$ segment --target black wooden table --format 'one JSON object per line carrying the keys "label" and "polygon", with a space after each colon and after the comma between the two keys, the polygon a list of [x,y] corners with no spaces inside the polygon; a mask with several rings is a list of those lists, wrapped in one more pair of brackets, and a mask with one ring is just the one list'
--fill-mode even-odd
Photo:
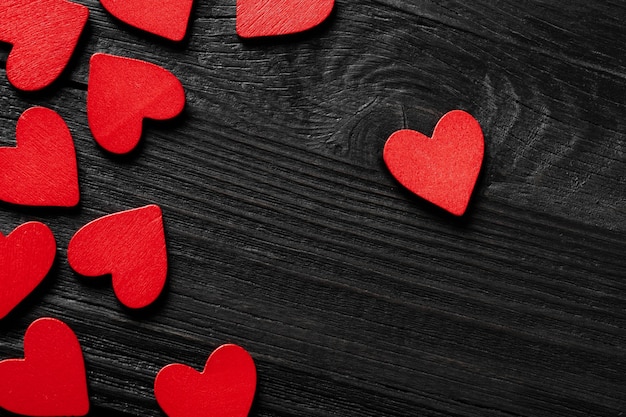
{"label": "black wooden table", "polygon": [[[82,201],[76,209],[26,208],[0,204],[0,230],[6,234],[23,222],[37,219],[51,226],[59,246],[56,265],[41,287],[0,324],[0,358],[22,357],[24,331],[33,320],[46,315],[64,320],[76,332],[84,350],[93,416],[162,416],[153,394],[153,379],[162,366],[176,361],[201,369],[211,351],[227,341],[244,346],[256,360],[259,382],[251,416],[619,416],[626,411],[626,192],[626,4],[615,1],[497,1],[339,0],[331,18],[320,27],[299,36],[244,42],[235,34],[235,0],[196,1],[187,38],[177,45],[130,28],[109,15],[96,0],[80,0],[91,9],[90,20],[72,63],[57,84],[41,93],[27,94],[11,88],[0,70],[0,145],[14,146],[15,121],[28,106],[43,105],[60,112],[74,134],[78,157]],[[107,281],[93,281],[76,275],[67,264],[66,247],[75,230],[98,216],[153,203],[163,208],[170,263],[167,289],[155,305],[136,313],[121,307]],[[438,118],[451,109],[464,109],[477,117],[485,132],[486,158],[468,214],[458,220],[405,191],[388,172],[382,161],[382,148],[389,134],[406,127],[430,134]],[[155,62],[178,75],[187,92],[187,110],[173,122],[147,122],[140,149],[125,157],[112,156],[95,143],[88,128],[85,105],[89,57],[99,51]]]}

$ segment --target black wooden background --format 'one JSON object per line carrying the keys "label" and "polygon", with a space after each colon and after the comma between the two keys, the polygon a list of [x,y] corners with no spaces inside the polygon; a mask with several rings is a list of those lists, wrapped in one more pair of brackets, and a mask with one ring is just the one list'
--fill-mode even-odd
{"label": "black wooden background", "polygon": [[[158,369],[175,361],[201,369],[212,350],[229,341],[245,347],[256,360],[259,382],[251,416],[619,416],[626,411],[626,191],[626,4],[620,1],[546,0],[459,1],[409,0],[338,0],[332,17],[320,27],[303,35],[244,42],[235,34],[235,0],[196,0],[187,39],[177,45],[130,28],[109,15],[96,0],[79,0],[91,9],[90,21],[72,63],[59,82],[42,93],[24,94],[9,86],[3,70],[0,79],[0,145],[14,147],[14,128],[20,114],[34,104],[56,109],[69,124],[77,147],[82,199],[77,209],[36,209],[0,204],[0,229],[5,234],[29,219],[44,221],[55,233],[59,247],[55,268],[41,287],[0,324],[0,358],[21,357],[24,331],[33,320],[46,315],[62,319],[74,329],[84,349],[93,416],[162,416],[151,389]],[[163,208],[170,263],[169,283],[160,301],[142,312],[127,311],[117,302],[107,280],[93,282],[72,272],[66,261],[66,247],[73,233],[93,218],[154,202]],[[472,112],[484,129],[487,154],[469,213],[458,220],[405,191],[386,170],[381,155],[387,136],[405,126],[429,134],[442,114],[456,108]],[[89,133],[85,110],[89,57],[99,51],[160,63],[179,77],[186,89],[188,107],[174,122],[147,122],[141,147],[129,157],[114,157],[98,147]]]}

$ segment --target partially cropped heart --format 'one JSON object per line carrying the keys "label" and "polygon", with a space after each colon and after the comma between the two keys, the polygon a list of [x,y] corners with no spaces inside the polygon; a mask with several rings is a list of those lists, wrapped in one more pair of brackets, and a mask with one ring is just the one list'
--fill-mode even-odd
{"label": "partially cropped heart", "polygon": [[130,308],[143,308],[155,301],[161,293],[165,285],[167,273],[167,256],[161,209],[156,204],[116,213],[94,220],[79,230],[71,239],[67,254],[70,266],[78,273],[85,276],[96,277],[111,275],[113,290],[121,303]]}
{"label": "partially cropped heart", "polygon": [[484,140],[481,127],[474,117],[460,109],[448,113],[442,117],[435,128],[432,138],[411,130],[400,130],[391,135],[384,148],[383,157],[392,175],[410,191],[457,216],[464,214],[467,207],[481,168],[484,152]]}
{"label": "partially cropped heart", "polygon": [[174,41],[181,41],[185,36],[193,2],[193,0],[100,0],[105,9],[122,21],[134,27]]}
{"label": "partially cropped heart", "polygon": [[21,225],[7,236],[0,235],[0,319],[5,317],[42,282],[52,267],[56,254],[56,242],[51,230],[44,224],[37,222],[30,222]]}
{"label": "partially cropped heart", "polygon": [[229,344],[221,346],[212,353],[208,359],[203,372],[199,372],[188,366],[180,364],[172,364],[167,366],[160,371],[155,379],[154,390],[157,401],[168,417],[247,417],[254,398],[256,386],[256,368],[253,360],[245,350],[237,345]]}
{"label": "partially cropped heart", "polygon": [[24,112],[18,120],[16,130],[16,147],[8,148],[0,148],[0,165],[2,172],[0,176],[0,200],[14,204],[33,206],[47,206],[72,207],[79,203],[79,189],[75,147],[70,131],[62,118],[54,111],[41,107],[33,107]]}
{"label": "partially cropped heart", "polygon": [[65,323],[53,318],[41,318],[32,323],[25,334],[24,343],[24,359],[11,359],[0,362],[0,407],[14,413],[33,416],[83,416],[88,413],[89,403],[83,355],[77,337]]}
{"label": "partially cropped heart", "polygon": [[329,17],[334,6],[334,0],[237,0],[236,13],[236,31],[241,38],[250,38],[283,35],[292,34],[308,30],[320,24]]}
{"label": "partially cropped heart", "polygon": [[135,148],[141,137],[144,118],[164,120],[173,118],[182,112],[185,104],[185,93],[180,81],[171,73],[163,68],[144,61],[98,53],[91,57],[87,99],[87,112],[90,129],[97,143],[105,149],[113,153],[120,154],[128,153]]}
{"label": "partially cropped heart", "polygon": [[0,0],[0,41],[9,43],[13,45],[6,64],[6,72],[9,80],[16,88],[29,91],[38,90],[51,84],[62,72],[67,65],[76,46],[81,33],[87,21],[89,13],[87,7],[64,0]]}

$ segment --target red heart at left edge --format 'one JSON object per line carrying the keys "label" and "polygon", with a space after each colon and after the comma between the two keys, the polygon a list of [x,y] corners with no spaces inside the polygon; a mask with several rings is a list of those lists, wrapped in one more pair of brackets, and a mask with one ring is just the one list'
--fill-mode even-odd
{"label": "red heart at left edge", "polygon": [[21,225],[5,237],[0,233],[0,289],[0,319],[5,317],[27,296],[42,282],[52,267],[56,254],[56,241],[50,229],[44,224],[37,222],[30,222]]}
{"label": "red heart at left edge", "polygon": [[320,24],[330,16],[334,6],[334,0],[237,0],[236,9],[236,33],[243,38],[249,38],[273,36],[292,34],[308,30]]}
{"label": "red heart at left edge", "polygon": [[182,84],[172,73],[161,67],[144,61],[99,53],[93,55],[90,61],[90,67],[87,97],[87,113],[89,125],[94,138],[98,144],[108,151],[117,154],[129,153],[138,144],[142,134],[142,124],[144,118],[164,120],[173,118],[181,113],[185,105],[185,94]]}
{"label": "red heart at left edge", "polygon": [[114,292],[121,303],[130,308],[143,308],[155,301],[161,293],[165,285],[167,273],[167,256],[161,209],[156,204],[111,214],[92,221],[80,229],[71,239],[67,252],[69,264],[79,274],[92,277],[111,275]]}
{"label": "red heart at left edge", "polygon": [[155,396],[160,406],[169,417],[247,417],[252,404],[256,388],[256,368],[253,360],[246,350],[236,345],[227,344],[221,346],[210,355],[202,372],[198,372],[189,366],[178,364],[171,364],[163,368],[158,374],[155,380],[154,387]]}
{"label": "red heart at left edge", "polygon": [[89,410],[89,400],[83,354],[78,339],[69,326],[59,320],[51,318],[41,318],[32,323],[27,330],[24,339],[24,359],[8,359],[0,362],[0,407],[14,413],[33,416],[85,416]]}
{"label": "red heart at left edge", "polygon": [[193,0],[100,0],[103,7],[120,20],[134,27],[165,38],[175,41],[179,41],[183,39],[187,31],[188,22],[190,17]]}
{"label": "red heart at left edge", "polygon": [[64,0],[0,0],[0,41],[11,43],[13,47],[8,57],[6,65],[7,76],[12,85],[19,89],[29,91],[42,89],[52,83],[62,72],[67,65],[74,50],[88,18],[89,12],[87,7]]}
{"label": "red heart at left edge", "polygon": [[42,107],[34,107],[25,111],[18,120],[16,130],[16,147],[8,148],[0,148],[0,200],[14,204],[29,206],[45,206],[72,207],[78,204],[80,198],[75,147],[70,131],[62,118],[55,111]]}

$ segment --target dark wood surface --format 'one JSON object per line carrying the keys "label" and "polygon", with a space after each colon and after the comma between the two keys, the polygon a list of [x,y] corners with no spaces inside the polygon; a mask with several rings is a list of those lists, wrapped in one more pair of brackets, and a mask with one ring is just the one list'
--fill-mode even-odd
{"label": "dark wood surface", "polygon": [[[62,319],[75,330],[84,349],[93,416],[161,416],[152,388],[155,375],[165,365],[176,361],[201,369],[210,351],[228,341],[245,347],[256,361],[260,383],[251,416],[499,416],[619,416],[626,411],[626,187],[626,5],[618,1],[496,1],[338,0],[333,16],[321,27],[302,35],[246,43],[235,35],[235,0],[196,1],[188,37],[180,44],[169,43],[128,27],[107,14],[96,0],[81,0],[92,13],[74,60],[59,82],[42,93],[24,94],[11,88],[0,70],[0,145],[13,146],[16,118],[31,105],[49,106],[66,118],[77,147],[82,199],[77,209],[34,209],[0,204],[0,229],[5,234],[26,220],[42,220],[54,230],[59,247],[56,265],[44,284],[0,325],[0,358],[21,357],[24,331],[33,320],[46,315]],[[127,311],[117,302],[106,279],[94,282],[74,274],[66,263],[66,247],[73,233],[95,217],[152,203],[163,208],[170,263],[168,287],[155,305],[141,312]],[[407,127],[429,134],[442,114],[457,107],[471,112],[483,126],[486,142],[485,162],[469,212],[457,220],[406,192],[383,167],[382,146],[392,131]],[[112,157],[96,145],[88,129],[85,107],[89,57],[99,51],[157,62],[178,76],[187,90],[187,110],[172,123],[147,122],[140,149],[127,157]]]}

